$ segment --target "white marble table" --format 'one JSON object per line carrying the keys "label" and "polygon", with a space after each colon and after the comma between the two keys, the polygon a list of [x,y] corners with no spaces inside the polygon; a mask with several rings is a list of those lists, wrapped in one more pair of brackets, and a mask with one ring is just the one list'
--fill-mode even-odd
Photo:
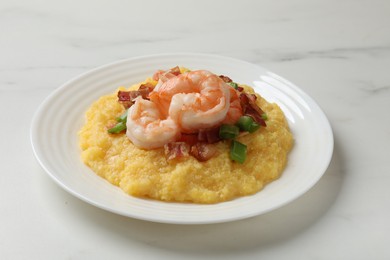
{"label": "white marble table", "polygon": [[[0,171],[0,259],[390,259],[390,116],[390,0],[353,0],[231,1],[91,1],[20,1],[2,0],[0,4],[0,154],[1,158]],[[97,66],[121,59],[148,54],[189,51],[224,55],[256,63],[292,81],[315,99],[328,116],[334,130],[335,148],[331,164],[322,179],[307,193],[290,204],[269,213],[249,219],[227,223],[206,225],[172,225],[147,222],[124,217],[98,209],[77,199],[56,185],[39,166],[32,153],[29,132],[32,116],[44,98],[67,80]]]}

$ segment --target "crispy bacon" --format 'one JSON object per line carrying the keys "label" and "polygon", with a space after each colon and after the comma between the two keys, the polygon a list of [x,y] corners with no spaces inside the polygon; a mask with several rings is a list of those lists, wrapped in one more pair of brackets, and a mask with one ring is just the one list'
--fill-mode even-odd
{"label": "crispy bacon", "polygon": [[133,103],[131,100],[131,96],[130,91],[118,91],[117,95],[118,99],[118,102],[122,104],[127,110]]}
{"label": "crispy bacon", "polygon": [[220,78],[226,83],[228,83],[233,82],[232,79],[229,78],[229,77],[222,75],[220,75],[219,78]]}
{"label": "crispy bacon", "polygon": [[154,86],[150,83],[144,83],[146,84],[141,84],[138,90],[130,91],[118,91],[118,100],[126,109],[130,107],[134,102],[134,101],[137,97],[142,96],[143,99],[148,99],[149,94],[152,90],[153,92]]}
{"label": "crispy bacon", "polygon": [[191,134],[182,133],[180,139],[177,141],[182,142],[184,142],[190,145],[193,145],[197,143],[198,141],[198,135],[197,133]]}
{"label": "crispy bacon", "polygon": [[177,75],[181,74],[180,68],[177,66],[172,68],[168,71],[168,72],[176,76],[179,76]]}
{"label": "crispy bacon", "polygon": [[221,139],[219,136],[219,127],[214,127],[216,128],[208,129],[201,129],[197,132],[199,133],[194,133],[190,134],[182,133],[180,138],[178,141],[187,143],[187,144],[191,145],[195,145],[196,143],[203,142],[211,144],[220,141]]}
{"label": "crispy bacon", "polygon": [[181,158],[188,157],[189,155],[190,149],[190,145],[184,142],[171,142],[164,145],[164,150],[167,160],[179,159]]}
{"label": "crispy bacon", "polygon": [[266,126],[266,123],[262,116],[263,113],[264,115],[264,111],[256,104],[256,99],[257,99],[256,95],[252,94],[241,93],[240,95],[241,105],[242,105],[244,114],[252,117],[255,121],[256,122],[263,126]]}
{"label": "crispy bacon", "polygon": [[183,142],[171,142],[164,145],[164,150],[167,160],[181,159],[187,157],[191,155],[201,162],[207,161],[213,157],[217,151],[216,147],[212,144],[202,142],[198,142],[191,146],[187,143]]}
{"label": "crispy bacon", "polygon": [[212,144],[222,140],[219,136],[219,127],[211,129],[203,129],[198,132],[199,133],[189,134],[182,133],[181,138],[177,142],[173,142],[169,143],[164,146],[166,156],[168,160],[173,160],[173,159],[186,157],[190,155],[194,156],[197,160],[202,161],[206,161],[210,159],[215,154],[216,150],[215,146]]}
{"label": "crispy bacon", "polygon": [[199,130],[198,135],[198,141],[200,142],[215,143],[221,140],[221,139],[219,136],[219,127],[214,127],[216,128],[208,129],[203,129]]}
{"label": "crispy bacon", "polygon": [[181,74],[180,68],[177,66],[166,71],[160,70],[156,71],[153,76],[153,78],[156,82],[157,81],[161,79],[164,82],[171,78],[180,74]]}
{"label": "crispy bacon", "polygon": [[194,145],[191,148],[190,154],[196,158],[197,160],[202,162],[210,159],[214,156],[217,151],[216,146],[211,144],[205,143],[201,143],[199,142]]}
{"label": "crispy bacon", "polygon": [[[148,95],[149,93],[153,91],[155,86],[152,83],[148,82],[144,84],[141,84],[138,90],[141,91],[143,91],[145,94],[145,96],[149,96]],[[145,97],[143,97],[145,98],[147,97]]]}

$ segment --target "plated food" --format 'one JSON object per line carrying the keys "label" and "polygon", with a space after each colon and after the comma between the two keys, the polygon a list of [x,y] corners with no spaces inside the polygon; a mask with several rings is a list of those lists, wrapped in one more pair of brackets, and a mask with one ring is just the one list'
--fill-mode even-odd
{"label": "plated food", "polygon": [[[44,100],[35,113],[31,126],[31,141],[34,154],[38,162],[53,181],[66,191],[87,203],[110,212],[133,218],[156,222],[180,224],[195,224],[218,223],[242,219],[266,213],[292,202],[313,187],[324,174],[331,160],[333,149],[333,133],[327,117],[315,101],[300,88],[284,78],[260,66],[244,61],[216,55],[193,53],[172,53],[143,56],[113,62],[86,72],[66,82]],[[206,69],[215,73],[227,75],[236,81],[250,86],[270,103],[276,103],[282,109],[294,138],[294,145],[288,156],[288,162],[279,179],[268,184],[260,191],[250,196],[244,196],[221,203],[212,204],[198,203],[169,203],[159,200],[141,198],[129,195],[96,174],[81,159],[80,139],[78,134],[85,123],[85,112],[101,97],[111,92],[116,103],[118,86],[127,86],[122,90],[128,90],[128,84],[143,81],[161,68],[170,68],[180,63],[194,69]],[[247,164],[252,144],[249,142],[245,165]],[[272,117],[268,112],[267,129],[270,129]],[[113,124],[117,123],[116,119],[111,119]]]}
{"label": "plated food", "polygon": [[269,103],[250,87],[236,82],[227,76],[215,74],[206,70],[191,71],[185,68],[176,67],[171,69],[158,71],[145,80],[128,88],[121,87],[113,93],[103,96],[93,103],[86,113],[86,122],[78,134],[83,160],[94,172],[133,196],[173,202],[217,203],[258,192],[268,183],[280,177],[286,165],[288,154],[293,144],[293,138],[284,114],[277,104]]}

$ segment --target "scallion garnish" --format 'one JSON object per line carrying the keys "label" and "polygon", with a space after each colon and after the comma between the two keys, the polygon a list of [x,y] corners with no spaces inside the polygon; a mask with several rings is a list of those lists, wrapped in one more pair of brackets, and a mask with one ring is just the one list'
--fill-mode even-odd
{"label": "scallion garnish", "polygon": [[249,126],[248,131],[250,133],[252,133],[256,131],[260,128],[261,125],[255,122],[254,122]]}
{"label": "scallion garnish", "polygon": [[239,133],[239,129],[236,125],[222,124],[219,130],[219,136],[223,139],[233,139],[237,137]]}
{"label": "scallion garnish", "polygon": [[264,114],[261,114],[262,119],[264,120],[268,120],[268,117],[266,113],[262,113]]}
{"label": "scallion garnish", "polygon": [[237,89],[238,88],[238,84],[234,82],[229,82],[228,84],[234,88]]}
{"label": "scallion garnish", "polygon": [[245,161],[246,157],[247,147],[246,145],[235,140],[232,140],[231,148],[230,151],[230,155],[231,159],[238,162],[242,164]]}
{"label": "scallion garnish", "polygon": [[250,133],[252,133],[259,129],[260,127],[260,125],[254,121],[252,117],[250,116],[241,116],[237,122],[236,124],[241,130],[246,131]]}
{"label": "scallion garnish", "polygon": [[126,123],[124,122],[120,122],[118,123],[113,127],[109,129],[108,128],[108,132],[112,134],[116,134],[121,132],[125,130],[126,128]]}
{"label": "scallion garnish", "polygon": [[116,118],[117,123],[118,122],[122,122],[126,123],[127,119],[127,115],[128,111],[127,109],[123,114]]}

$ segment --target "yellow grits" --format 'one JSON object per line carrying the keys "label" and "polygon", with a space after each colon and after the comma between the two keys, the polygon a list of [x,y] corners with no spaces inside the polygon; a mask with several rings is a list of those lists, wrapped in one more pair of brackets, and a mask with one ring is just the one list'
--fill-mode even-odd
{"label": "yellow grits", "polygon": [[[283,113],[277,105],[269,103],[258,95],[257,103],[268,116],[267,127],[262,127],[256,132],[237,138],[238,141],[247,145],[247,160],[242,164],[232,161],[229,156],[230,145],[229,141],[221,141],[216,144],[217,152],[209,161],[200,162],[192,156],[179,160],[167,161],[163,148],[152,150],[143,150],[133,145],[125,133],[117,134],[111,134],[107,132],[108,126],[115,124],[115,118],[122,114],[125,110],[117,100],[117,91],[102,97],[91,105],[86,114],[86,122],[79,133],[82,160],[97,174],[113,184],[118,186],[125,192],[134,196],[174,202],[215,203],[226,201],[241,196],[253,194],[259,191],[268,183],[280,177],[287,161],[287,156],[293,144],[293,139]],[[254,93],[252,88],[244,86],[246,92]],[[131,87],[130,89],[137,89],[141,83]],[[151,78],[142,83],[149,82],[155,83]]]}

